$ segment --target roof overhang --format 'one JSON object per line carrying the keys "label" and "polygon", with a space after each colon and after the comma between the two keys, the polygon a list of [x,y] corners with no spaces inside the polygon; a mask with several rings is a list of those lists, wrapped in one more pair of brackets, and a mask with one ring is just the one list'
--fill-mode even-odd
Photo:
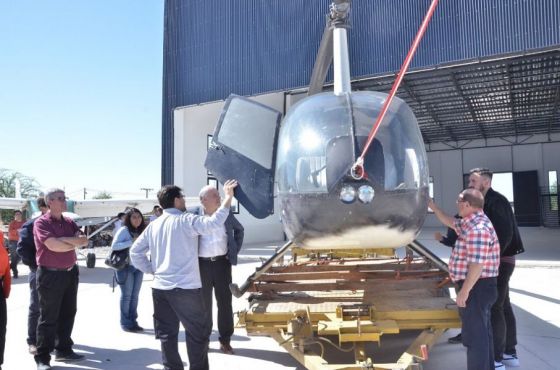
{"label": "roof overhang", "polygon": [[[416,70],[407,73],[396,95],[408,102],[415,113],[425,142],[429,143],[517,136],[522,135],[547,134],[549,138],[552,133],[560,132],[560,48],[496,56],[490,58],[462,61],[426,69]],[[389,92],[395,79],[395,73],[355,80],[352,83],[353,89]]]}

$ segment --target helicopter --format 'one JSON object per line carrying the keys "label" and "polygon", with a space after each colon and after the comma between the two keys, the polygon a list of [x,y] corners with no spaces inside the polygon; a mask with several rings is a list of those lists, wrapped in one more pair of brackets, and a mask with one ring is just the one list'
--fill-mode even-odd
{"label": "helicopter", "polygon": [[[278,111],[244,97],[232,95],[227,99],[212,138],[204,165],[222,183],[231,178],[237,179],[236,198],[255,218],[264,218],[274,213],[275,183],[280,206],[280,216],[287,239],[302,249],[396,248],[412,243],[420,231],[427,213],[429,194],[429,179],[427,155],[417,121],[411,109],[405,102],[394,95],[371,91],[352,91],[347,35],[349,24],[350,0],[334,0],[331,6],[310,81],[308,95],[289,109],[285,117]],[[334,83],[332,91],[321,92],[331,63],[333,67]],[[250,144],[245,139],[248,135],[260,138]],[[377,116],[375,130],[370,131]]]}

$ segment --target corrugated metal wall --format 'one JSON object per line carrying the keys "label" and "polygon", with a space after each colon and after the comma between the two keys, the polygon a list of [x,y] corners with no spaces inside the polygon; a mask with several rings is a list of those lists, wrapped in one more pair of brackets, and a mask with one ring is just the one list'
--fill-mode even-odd
{"label": "corrugated metal wall", "polygon": [[[165,0],[165,12],[162,135],[162,183],[171,183],[173,179],[173,109],[177,107],[222,99],[231,94],[252,95],[270,91],[285,90],[307,85],[321,37],[330,0]],[[440,0],[440,4],[412,63],[411,69],[468,59],[560,45],[560,3],[556,0]],[[350,31],[350,61],[354,78],[398,70],[413,38],[429,5],[431,0],[353,0],[352,19],[353,27]]]}

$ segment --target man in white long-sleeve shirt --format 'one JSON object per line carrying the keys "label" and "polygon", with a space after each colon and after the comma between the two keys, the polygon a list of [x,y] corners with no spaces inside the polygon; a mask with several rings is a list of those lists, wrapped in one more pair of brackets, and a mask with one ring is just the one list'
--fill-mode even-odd
{"label": "man in white long-sleeve shirt", "polygon": [[153,274],[152,293],[154,308],[154,321],[156,338],[161,340],[163,366],[167,370],[178,370],[184,368],[178,349],[179,322],[183,324],[186,332],[187,351],[191,370],[208,370],[208,351],[209,337],[212,329],[204,318],[207,313],[201,291],[201,282],[198,263],[198,236],[210,233],[218,228],[222,228],[227,217],[237,182],[229,179],[223,186],[225,197],[220,207],[212,216],[199,216],[183,212],[186,210],[184,196],[180,188],[172,185],[164,186],[158,193],[158,201],[164,210],[163,215],[151,222],[131,247],[130,256],[133,265],[145,273]]}

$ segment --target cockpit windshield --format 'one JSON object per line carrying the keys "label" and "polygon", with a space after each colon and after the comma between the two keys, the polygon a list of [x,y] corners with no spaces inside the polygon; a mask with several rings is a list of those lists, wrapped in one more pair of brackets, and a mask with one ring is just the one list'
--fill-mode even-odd
{"label": "cockpit windshield", "polygon": [[[340,178],[344,176],[361,152],[371,128],[387,96],[386,94],[375,92],[354,92],[348,95],[338,95],[329,92],[315,95],[305,100],[306,104],[296,104],[290,111],[282,123],[278,151],[276,179],[280,193],[326,193]],[[427,161],[421,135],[415,118],[410,108],[401,100],[396,98],[392,103],[386,116],[365,159],[364,166],[368,177],[384,190],[405,189],[417,189],[428,185]]]}

